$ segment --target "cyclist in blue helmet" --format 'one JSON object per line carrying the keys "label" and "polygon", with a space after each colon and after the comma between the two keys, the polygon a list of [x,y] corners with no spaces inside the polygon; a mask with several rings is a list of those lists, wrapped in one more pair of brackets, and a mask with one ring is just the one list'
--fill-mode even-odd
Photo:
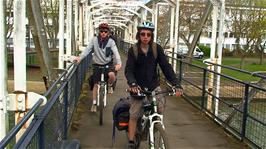
{"label": "cyclist in blue helmet", "polygon": [[[153,23],[149,22],[143,22],[136,27],[138,31],[136,35],[137,43],[130,48],[128,52],[128,56],[125,68],[125,74],[128,84],[130,88],[130,92],[133,94],[139,93],[140,89],[147,89],[150,91],[159,91],[162,89],[160,88],[159,75],[157,69],[158,63],[165,77],[168,81],[170,83],[176,88],[176,95],[179,96],[182,94],[182,88],[174,72],[172,66],[168,62],[166,56],[162,47],[158,44],[153,42],[154,35],[153,32],[155,28],[154,27]],[[129,102],[130,104],[130,111],[129,109],[130,117],[128,129],[129,130],[128,135],[129,140],[128,147],[130,149],[135,148],[134,139],[136,128],[138,117],[139,119],[141,109],[143,104],[143,100],[135,98],[136,97],[131,97]],[[165,99],[162,95],[158,95],[158,112],[163,113],[165,105]]]}

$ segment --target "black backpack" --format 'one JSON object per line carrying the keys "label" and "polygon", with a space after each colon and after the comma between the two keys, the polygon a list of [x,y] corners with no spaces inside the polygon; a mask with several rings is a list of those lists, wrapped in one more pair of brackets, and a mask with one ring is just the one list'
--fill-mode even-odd
{"label": "black backpack", "polygon": [[129,102],[129,97],[123,97],[114,105],[112,113],[113,113],[113,143],[115,139],[115,128],[120,131],[125,130],[128,128],[129,116],[130,116],[129,111],[130,107]]}

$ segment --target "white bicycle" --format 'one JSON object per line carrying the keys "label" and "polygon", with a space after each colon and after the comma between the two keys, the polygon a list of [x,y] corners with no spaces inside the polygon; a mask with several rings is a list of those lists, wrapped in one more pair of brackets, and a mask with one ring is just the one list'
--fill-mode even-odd
{"label": "white bicycle", "polygon": [[101,75],[101,79],[98,83],[97,98],[97,110],[99,110],[99,124],[102,125],[103,125],[103,115],[104,107],[105,109],[107,102],[106,104],[107,96],[107,78],[105,74],[107,73],[110,68],[110,66],[108,65],[101,66],[99,65],[94,65],[95,68],[99,69]]}
{"label": "white bicycle", "polygon": [[174,95],[174,91],[173,90],[161,91],[157,92],[155,91],[151,92],[149,91],[141,90],[141,95],[136,95],[140,97],[137,98],[142,98],[151,99],[151,101],[143,105],[143,111],[142,116],[138,119],[135,137],[135,146],[137,149],[140,145],[141,141],[149,139],[148,140],[150,149],[170,149],[169,144],[165,129],[165,127],[163,123],[163,115],[158,113],[157,110],[157,100],[156,95],[163,94]]}

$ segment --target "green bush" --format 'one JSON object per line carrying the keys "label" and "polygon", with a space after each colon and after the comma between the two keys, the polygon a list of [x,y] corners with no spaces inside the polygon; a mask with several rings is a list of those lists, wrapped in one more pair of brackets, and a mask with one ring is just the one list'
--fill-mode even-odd
{"label": "green bush", "polygon": [[210,49],[211,51],[210,47],[202,45],[198,45],[198,46],[204,53],[205,58],[206,57],[210,57]]}

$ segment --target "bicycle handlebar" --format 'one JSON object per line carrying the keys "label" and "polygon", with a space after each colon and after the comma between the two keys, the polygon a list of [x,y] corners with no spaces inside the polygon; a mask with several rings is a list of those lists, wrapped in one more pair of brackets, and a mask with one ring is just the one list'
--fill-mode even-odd
{"label": "bicycle handlebar", "polygon": [[[137,96],[141,97],[146,96],[155,96],[161,94],[167,94],[171,96],[173,96],[175,93],[173,89],[170,90],[170,89],[159,91],[150,91],[144,90],[140,88],[139,91],[140,89],[140,93],[138,94],[133,94],[133,96]],[[126,89],[126,93],[127,92],[131,93],[129,89]]]}
{"label": "bicycle handlebar", "polygon": [[94,65],[92,66],[100,69],[111,69],[115,67],[111,65],[110,65]]}

